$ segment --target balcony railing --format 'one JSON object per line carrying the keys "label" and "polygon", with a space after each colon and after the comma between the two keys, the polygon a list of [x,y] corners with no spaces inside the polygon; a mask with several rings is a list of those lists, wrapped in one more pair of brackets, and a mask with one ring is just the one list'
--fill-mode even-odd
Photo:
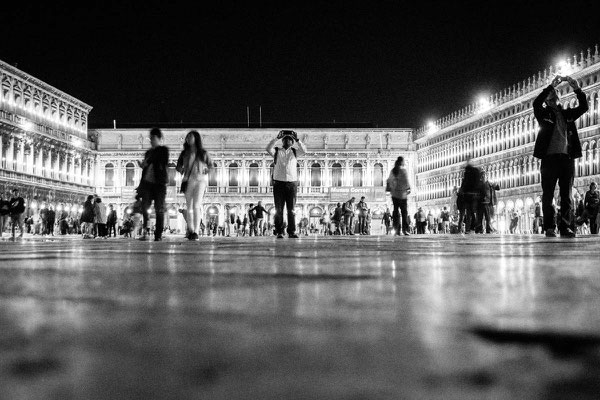
{"label": "balcony railing", "polygon": [[15,184],[26,183],[41,187],[50,189],[71,190],[79,192],[83,191],[88,192],[93,191],[91,185],[65,181],[30,174],[22,172],[0,169],[0,177]]}
{"label": "balcony railing", "polygon": [[[225,195],[229,194],[238,195],[253,194],[251,195],[270,194],[274,191],[272,186],[217,186],[208,186],[205,193],[213,195],[216,194]],[[135,194],[135,187],[116,187],[98,187],[97,192],[101,195],[113,197],[118,196],[125,198],[133,197]],[[319,186],[298,186],[298,193],[300,195],[307,196],[316,198],[329,195],[329,187]],[[177,196],[183,196],[183,194],[179,193],[179,187],[168,186],[169,194],[173,191],[172,195]]]}

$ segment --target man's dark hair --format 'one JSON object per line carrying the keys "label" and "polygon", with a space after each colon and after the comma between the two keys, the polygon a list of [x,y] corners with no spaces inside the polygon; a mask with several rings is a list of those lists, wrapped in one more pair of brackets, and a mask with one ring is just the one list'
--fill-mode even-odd
{"label": "man's dark hair", "polygon": [[160,139],[164,138],[163,137],[162,131],[158,128],[152,128],[150,131],[150,136],[156,136]]}

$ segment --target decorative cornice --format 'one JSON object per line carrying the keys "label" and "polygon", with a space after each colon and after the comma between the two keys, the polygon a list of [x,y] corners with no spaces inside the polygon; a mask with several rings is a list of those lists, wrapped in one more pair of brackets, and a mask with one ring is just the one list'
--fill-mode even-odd
{"label": "decorative cornice", "polygon": [[11,75],[26,84],[33,86],[42,91],[46,92],[63,100],[72,103],[72,105],[80,108],[87,113],[91,111],[93,107],[58,89],[44,82],[5,62],[0,60],[0,72]]}

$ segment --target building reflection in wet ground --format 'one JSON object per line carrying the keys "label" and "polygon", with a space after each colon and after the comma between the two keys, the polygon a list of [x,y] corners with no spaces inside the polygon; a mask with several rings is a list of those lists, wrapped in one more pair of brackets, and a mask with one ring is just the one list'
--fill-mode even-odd
{"label": "building reflection in wet ground", "polygon": [[536,236],[431,236],[416,237],[306,238],[294,241],[265,238],[211,238],[192,243],[172,238],[156,244],[121,240],[99,241],[58,240],[50,242],[29,240],[19,243],[1,242],[3,263],[0,267],[0,376],[8,398],[99,398],[162,397],[189,398],[203,395],[215,398],[457,398],[595,398],[599,373],[600,271],[596,264],[600,251],[596,237],[582,237],[571,241],[549,240]]}

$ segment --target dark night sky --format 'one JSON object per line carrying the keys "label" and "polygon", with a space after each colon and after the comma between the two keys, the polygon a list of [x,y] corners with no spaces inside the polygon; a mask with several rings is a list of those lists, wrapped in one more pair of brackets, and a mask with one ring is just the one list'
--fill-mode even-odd
{"label": "dark night sky", "polygon": [[569,56],[600,43],[600,7],[596,1],[547,2],[533,1],[472,2],[332,1],[317,2],[234,2],[199,2],[193,9],[173,2],[141,2],[137,5],[112,5],[108,2],[70,6],[47,2],[43,5],[25,3],[3,13],[0,31],[4,39],[0,49],[0,59],[93,106],[89,119],[91,127],[109,127],[115,118],[118,124],[167,122],[212,123],[246,123],[246,106],[251,106],[251,122],[258,122],[258,105],[262,107],[263,122],[317,123],[330,122],[369,122],[381,127],[421,127],[429,119],[437,119],[471,103],[482,93],[493,94],[554,64],[560,56]]}

